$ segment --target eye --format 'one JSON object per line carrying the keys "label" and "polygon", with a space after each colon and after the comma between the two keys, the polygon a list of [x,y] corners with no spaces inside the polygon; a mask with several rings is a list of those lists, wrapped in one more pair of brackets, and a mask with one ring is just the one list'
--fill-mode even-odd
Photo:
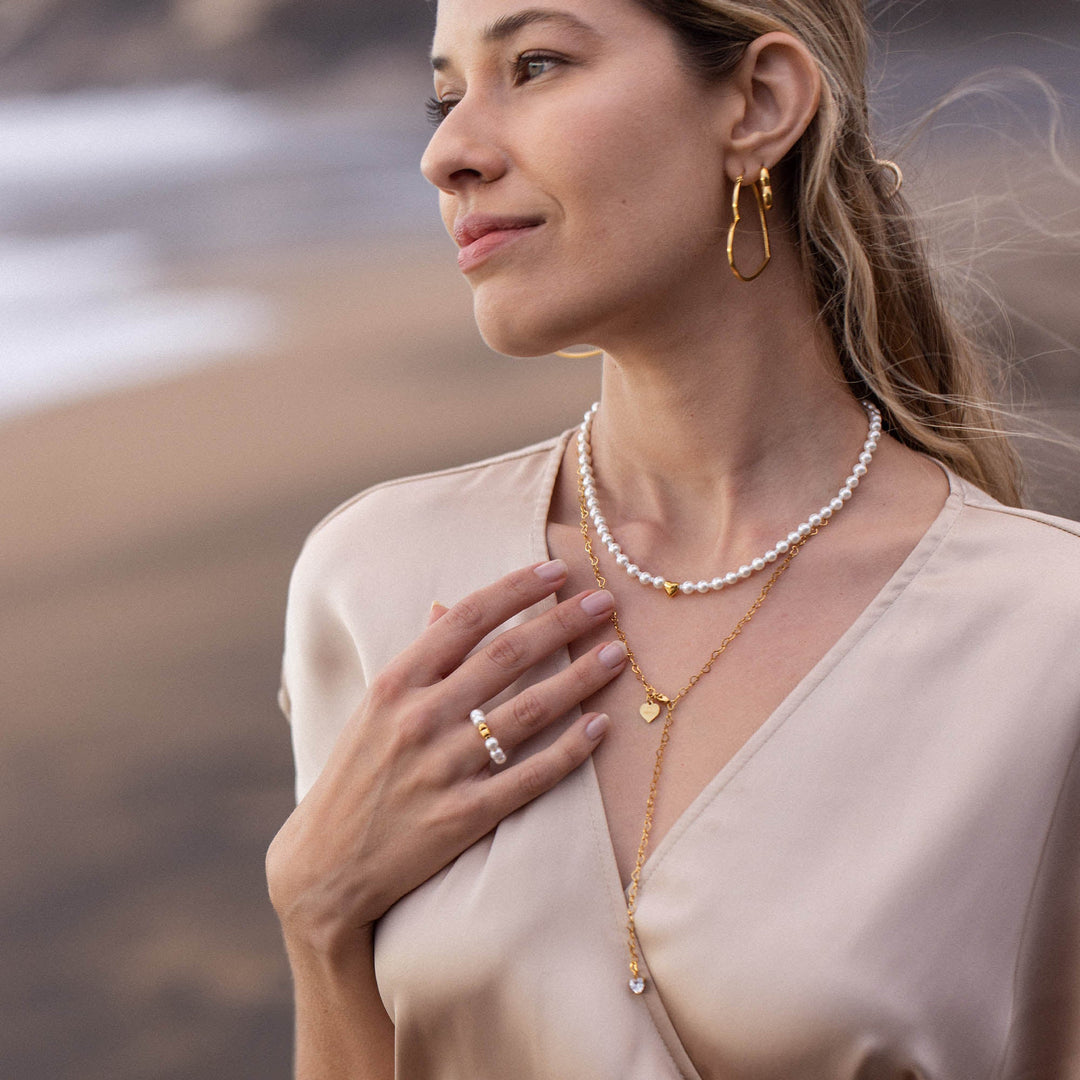
{"label": "eye", "polygon": [[557,65],[563,62],[562,58],[548,54],[528,53],[518,57],[514,65],[516,79],[519,83],[533,80],[545,74]]}
{"label": "eye", "polygon": [[425,102],[425,111],[429,120],[437,128],[457,103],[457,99],[431,97]]}

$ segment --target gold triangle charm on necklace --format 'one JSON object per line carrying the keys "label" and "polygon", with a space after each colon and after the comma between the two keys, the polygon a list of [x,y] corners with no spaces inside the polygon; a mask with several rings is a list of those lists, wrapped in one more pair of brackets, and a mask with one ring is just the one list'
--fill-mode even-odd
{"label": "gold triangle charm on necklace", "polygon": [[665,591],[669,597],[675,597],[679,592],[681,587],[677,583],[665,580],[663,586]]}

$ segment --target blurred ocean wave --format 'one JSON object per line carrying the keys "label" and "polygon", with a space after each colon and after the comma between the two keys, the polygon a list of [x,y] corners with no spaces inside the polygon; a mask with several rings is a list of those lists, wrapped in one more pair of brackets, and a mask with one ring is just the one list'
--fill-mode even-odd
{"label": "blurred ocean wave", "polygon": [[434,197],[417,171],[426,133],[420,120],[389,111],[295,102],[268,94],[240,93],[203,85],[78,92],[0,100],[0,300],[0,416],[259,348],[273,329],[273,314],[260,296],[244,293],[168,288],[169,269],[267,249],[349,238],[368,239],[435,229]]}
{"label": "blurred ocean wave", "polygon": [[270,341],[275,317],[266,300],[250,292],[167,289],[158,286],[156,262],[144,237],[125,232],[24,240],[0,238],[0,265],[6,270],[0,280],[0,416],[165,375],[227,355],[246,351]]}

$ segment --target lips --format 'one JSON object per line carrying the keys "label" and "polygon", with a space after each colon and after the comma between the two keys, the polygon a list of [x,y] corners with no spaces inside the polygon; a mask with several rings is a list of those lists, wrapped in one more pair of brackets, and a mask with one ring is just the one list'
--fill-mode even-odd
{"label": "lips", "polygon": [[460,248],[458,256],[459,267],[466,273],[478,266],[495,252],[531,233],[544,223],[544,219],[537,217],[471,214],[457,220],[454,225],[453,235]]}

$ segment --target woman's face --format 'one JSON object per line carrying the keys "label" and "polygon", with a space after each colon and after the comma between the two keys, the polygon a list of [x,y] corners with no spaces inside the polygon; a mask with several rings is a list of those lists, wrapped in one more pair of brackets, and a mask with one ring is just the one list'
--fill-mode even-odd
{"label": "woman's face", "polygon": [[728,275],[725,250],[724,113],[738,107],[737,99],[721,85],[712,87],[685,70],[668,27],[630,0],[557,0],[557,8],[531,6],[521,0],[439,0],[434,48],[435,84],[442,119],[421,162],[424,174],[440,191],[441,216],[460,249],[459,262],[473,289],[477,324],[491,347],[510,355],[537,355],[584,340],[611,347],[652,320],[671,321],[698,285]]}

